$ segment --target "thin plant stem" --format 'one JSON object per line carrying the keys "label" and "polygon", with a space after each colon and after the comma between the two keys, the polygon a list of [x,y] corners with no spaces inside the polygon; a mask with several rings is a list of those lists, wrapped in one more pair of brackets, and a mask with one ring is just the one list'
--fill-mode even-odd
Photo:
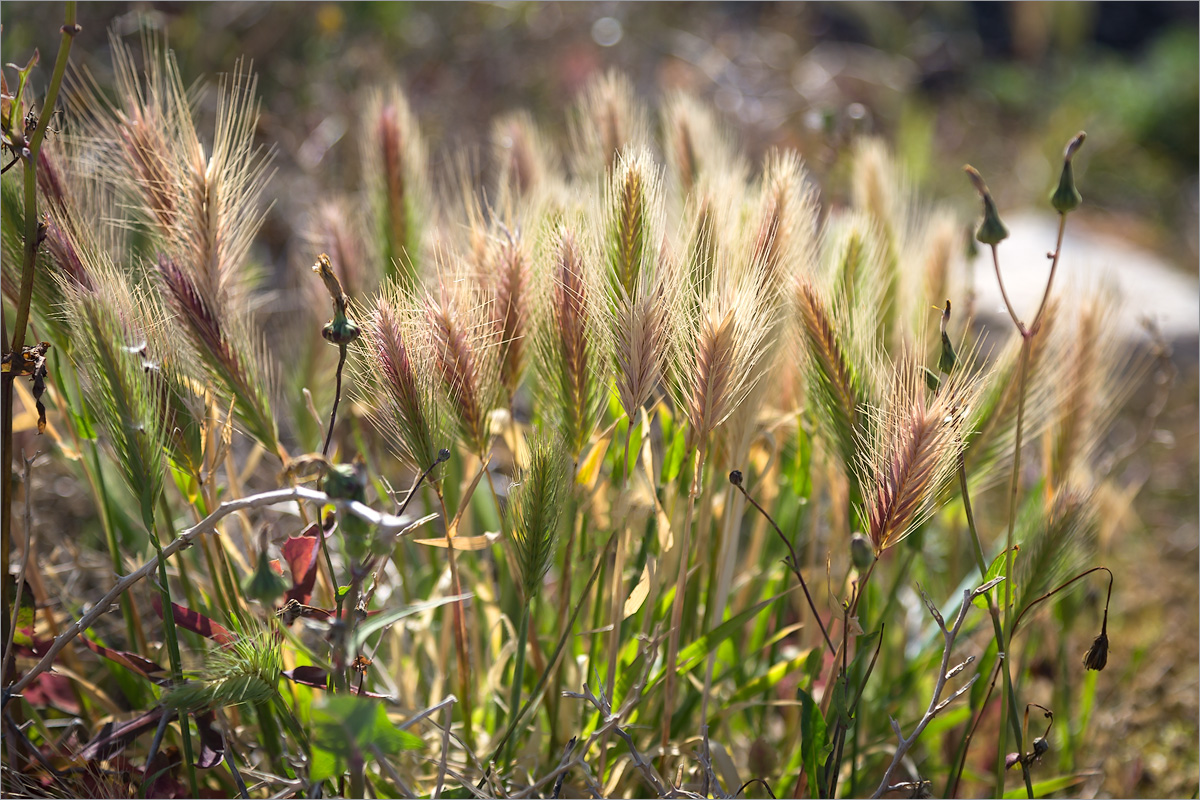
{"label": "thin plant stem", "polygon": [[[82,29],[76,24],[76,1],[68,0],[65,5],[64,22],[58,53],[45,99],[33,134],[28,141],[29,156],[24,166],[24,244],[21,276],[11,344],[7,341],[7,328],[0,320],[0,330],[4,331],[5,351],[12,355],[12,369],[0,375],[0,436],[3,470],[0,480],[0,576],[10,575],[12,519],[12,481],[14,461],[13,432],[14,382],[24,361],[23,352],[34,281],[39,240],[36,170],[41,146],[52,116],[65,73],[74,36]],[[10,588],[7,581],[0,581],[0,628],[8,625],[11,608]],[[0,640],[7,640],[7,631],[0,631]]]}
{"label": "thin plant stem", "polygon": [[[566,510],[567,540],[564,550],[563,566],[560,578],[557,619],[560,630],[566,630],[574,566],[574,547],[579,506],[576,467],[572,468],[566,499]],[[549,746],[551,754],[557,750],[557,725],[562,685],[565,677],[565,662],[555,670],[553,690],[548,697],[548,713],[550,717],[549,734]]]}
{"label": "thin plant stem", "polygon": [[[620,636],[623,617],[623,583],[622,576],[626,554],[625,541],[629,535],[628,516],[621,523],[614,550],[613,573],[611,577],[610,622],[607,671],[605,685],[605,693],[611,705],[617,706],[615,698],[616,675],[620,654]],[[627,427],[624,445],[623,468],[624,490],[628,490],[633,470],[629,461],[634,420],[627,416]],[[599,773],[602,779],[606,773],[608,754],[607,746],[609,735],[605,734],[600,743],[600,756]]]}
{"label": "thin plant stem", "polygon": [[[576,605],[561,634],[555,649],[548,662],[547,667],[522,707],[511,719],[488,760],[489,765],[494,762],[525,715],[538,700],[568,641],[571,637],[574,626],[586,599],[597,579],[601,566],[607,558],[609,549],[615,544],[615,539],[618,534],[614,531],[600,554],[581,595],[580,601]],[[481,789],[491,776],[491,766],[476,787]]]}
{"label": "thin plant stem", "polygon": [[[965,512],[974,547],[978,567],[980,571],[981,579],[986,580],[988,567],[974,519],[965,467],[965,452],[960,448],[958,456],[958,474]],[[988,602],[989,616],[992,622],[998,653],[1007,653],[1004,644],[1004,632],[998,608],[997,608],[990,592],[985,595]],[[1018,720],[1019,711],[1016,704],[1016,697],[1011,693],[1007,693],[1007,710],[1011,728],[1019,743],[1023,737]],[[1003,668],[1008,661],[1002,657],[998,662],[998,667]],[[1011,569],[1011,556],[1005,561]]]}
{"label": "thin plant stem", "polygon": [[1015,311],[1009,299],[1002,278],[998,258],[998,250],[997,246],[993,244],[991,248],[993,264],[999,287],[1007,309],[1018,331],[1022,337],[1026,336],[1027,330]]}
{"label": "thin plant stem", "polygon": [[[1008,306],[1022,339],[1022,345],[1018,375],[1018,401],[1012,474],[1010,486],[1005,562],[1006,566],[1005,575],[1011,575],[1015,526],[1020,479],[1024,408],[1032,341],[1040,326],[1061,254],[1066,222],[1066,213],[1061,213],[1048,281],[1033,325],[1027,330]],[[1002,658],[1003,690],[1006,695],[1013,695],[1013,684],[1007,656],[1012,634],[1012,581],[1006,581],[1004,591],[1004,630]],[[1004,748],[998,748],[995,777],[996,794],[1003,794],[1005,763]],[[1022,760],[1022,772],[1028,797],[1033,798],[1033,790],[1028,764]],[[992,245],[993,259],[1002,294],[1004,289],[999,266],[997,245]],[[1010,714],[1007,702],[1001,706],[1001,730],[1004,730],[1004,718]],[[1023,735],[1018,729],[1017,738],[1018,752],[1023,752]]]}
{"label": "thin plant stem", "polygon": [[[93,440],[89,442],[89,448],[92,459],[92,466],[88,467],[88,462],[83,460],[84,470],[92,487],[95,499],[100,508],[106,543],[115,574],[121,574],[123,570],[119,544],[109,505],[109,496],[106,490],[96,442]],[[147,644],[136,607],[129,597],[121,597],[121,606],[131,646],[138,647],[145,653]]]}
{"label": "thin plant stem", "polygon": [[348,349],[347,345],[343,344],[339,346],[339,358],[336,373],[336,383],[335,396],[331,412],[327,435],[322,450],[322,455],[327,457],[336,421],[338,408],[340,401],[342,385],[342,377],[343,369],[347,356]]}
{"label": "thin plant stem", "polygon": [[1113,578],[1111,570],[1104,566],[1098,566],[1089,569],[1075,576],[1035,599],[1025,606],[1012,625],[1014,636],[1024,615],[1037,605],[1047,600],[1054,595],[1064,590],[1074,583],[1095,572],[1103,571],[1109,574],[1109,580],[1104,615],[1106,624],[1108,607],[1111,597]]}
{"label": "thin plant stem", "polygon": [[826,628],[812,598],[799,566],[799,559],[792,543],[784,534],[771,516],[746,490],[741,481],[739,472],[735,485],[742,494],[767,521],[776,532],[789,551],[789,557],[785,564],[796,576],[802,588],[808,604],[822,634],[824,641],[831,652],[835,650]]}
{"label": "thin plant stem", "polygon": [[[510,716],[516,714],[520,704],[525,666],[525,654],[530,618],[530,609],[531,597],[526,599],[519,623],[509,709]],[[502,760],[506,764],[511,761],[513,748],[517,737],[510,737],[505,749],[505,754]]]}
{"label": "thin plant stem", "polygon": [[[152,508],[146,523],[146,529],[156,553],[159,578],[159,591],[162,602],[164,631],[173,677],[176,682],[183,680],[182,664],[174,615],[163,547],[158,539],[157,529],[153,520]],[[197,787],[190,732],[186,715],[180,715],[180,727],[184,758],[187,765],[189,786],[192,796],[197,796]]]}
{"label": "thin plant stem", "polygon": [[662,758],[665,766],[671,734],[671,718],[674,708],[674,698],[676,667],[686,588],[687,571],[690,552],[691,529],[696,497],[705,460],[705,441],[702,436],[696,448],[693,465],[694,469],[686,506],[679,555],[680,560],[675,584],[667,658],[665,662],[666,675],[661,742],[663,751]]}
{"label": "thin plant stem", "polygon": [[[462,696],[465,740],[473,747],[471,684],[467,637],[463,601],[459,600],[452,604],[452,623],[454,634],[459,681],[459,690]],[[447,556],[451,575],[452,592],[456,595],[462,595],[461,582],[456,562],[453,539],[454,529],[458,521],[449,517],[442,492],[438,490],[437,495],[446,527]],[[464,505],[470,500],[465,496],[460,502]],[[482,466],[486,471],[486,463]]]}

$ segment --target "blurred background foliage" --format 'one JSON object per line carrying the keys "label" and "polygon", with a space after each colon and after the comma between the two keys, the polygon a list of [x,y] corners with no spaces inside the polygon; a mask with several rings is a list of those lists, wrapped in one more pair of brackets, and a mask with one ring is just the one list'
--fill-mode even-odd
{"label": "blurred background foliage", "polygon": [[[804,154],[829,203],[843,197],[842,146],[859,131],[883,134],[927,193],[960,202],[969,219],[975,202],[957,169],[968,160],[984,169],[1002,207],[1039,201],[1053,180],[1062,143],[1079,128],[1089,131],[1088,158],[1081,163],[1081,182],[1088,187],[1084,219],[1163,253],[1183,270],[1197,271],[1200,62],[1195,3],[523,3],[82,3],[79,13],[84,32],[72,57],[105,84],[111,60],[105,30],[136,38],[142,18],[166,33],[189,80],[230,71],[240,56],[254,62],[264,100],[263,140],[277,147],[276,205],[267,232],[266,261],[280,262],[308,199],[323,187],[353,188],[358,180],[352,123],[362,89],[399,75],[440,161],[464,146],[485,153],[490,118],[512,108],[528,108],[550,133],[565,138],[564,110],[589,76],[610,66],[625,70],[647,99],[681,87],[713,101],[740,134],[752,160],[773,145],[794,145]],[[54,51],[61,10],[53,3],[8,2],[4,9],[4,46],[11,60],[37,46],[46,57]]]}

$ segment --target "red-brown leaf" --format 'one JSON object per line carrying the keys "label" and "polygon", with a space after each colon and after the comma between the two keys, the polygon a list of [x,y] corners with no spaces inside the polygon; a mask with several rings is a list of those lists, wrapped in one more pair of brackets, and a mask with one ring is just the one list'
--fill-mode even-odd
{"label": "red-brown leaf", "polygon": [[[205,615],[172,602],[173,617],[176,624],[199,635],[212,639],[220,644],[225,645],[233,643],[236,638],[229,630]],[[161,600],[157,595],[152,598],[152,604],[155,611],[161,618],[163,614]]]}

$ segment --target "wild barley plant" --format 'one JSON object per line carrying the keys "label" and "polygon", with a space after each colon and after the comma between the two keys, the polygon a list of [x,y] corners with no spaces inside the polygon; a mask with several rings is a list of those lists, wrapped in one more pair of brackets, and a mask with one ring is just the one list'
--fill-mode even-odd
{"label": "wild barley plant", "polygon": [[[239,69],[220,87],[212,138],[169,50],[147,38],[144,68],[117,42],[114,100],[85,80],[37,175],[47,224],[32,291],[32,320],[61,354],[47,392],[55,424],[79,442],[99,438],[79,467],[102,513],[114,569],[133,557],[109,471],[122,475],[152,541],[185,516],[197,523],[167,545],[152,568],[119,580],[125,633],[86,613],[69,628],[30,628],[57,647],[13,686],[27,687],[88,627],[112,669],[105,685],[194,714],[202,758],[189,753],[193,721],[139,718],[129,731],[157,730],[139,780],[146,786],[168,732],[182,744],[192,790],[244,791],[247,766],[261,783],[246,794],[309,791],[446,792],[455,781],[480,793],[735,794],[749,776],[781,791],[855,794],[918,752],[923,774],[955,776],[985,738],[942,732],[954,761],[912,736],[890,749],[884,718],[914,712],[932,662],[955,642],[909,645],[892,624],[913,581],[952,600],[975,567],[1016,586],[973,594],[993,611],[994,630],[954,627],[959,643],[992,636],[1006,651],[1024,616],[1080,578],[1096,528],[1093,501],[1104,482],[1105,386],[1119,400],[1130,366],[1104,331],[1109,300],[1074,305],[1054,293],[992,360],[957,317],[959,225],[948,211],[921,204],[880,141],[852,146],[849,206],[823,214],[800,154],[776,150],[752,168],[712,110],[685,94],[663,101],[660,142],[630,82],[613,73],[594,80],[571,111],[565,156],[523,112],[496,120],[485,186],[474,185],[460,153],[451,199],[437,195],[419,122],[396,86],[369,95],[359,121],[364,196],[314,199],[305,247],[328,291],[310,290],[312,344],[337,344],[349,387],[324,410],[278,394],[342,381],[330,358],[289,359],[264,345],[251,254],[268,186],[268,155],[256,138],[254,82]],[[1002,517],[973,517],[968,504],[1027,462],[1018,443],[1040,439],[1043,483],[1010,512],[1014,533],[1001,538]],[[154,659],[130,585],[156,571],[172,671],[163,688],[119,672]],[[4,231],[6,300],[19,305],[22,205],[5,175]],[[1029,663],[1017,656],[994,668],[1010,725]],[[101,731],[81,753],[91,767],[123,750],[136,761],[136,732],[118,740]],[[984,244],[1003,240],[994,201],[985,193]],[[977,563],[954,559],[964,507]],[[440,516],[440,535],[418,536],[420,507]],[[1107,614],[1086,666],[1104,666]],[[1041,768],[1014,730],[1022,774]],[[987,697],[957,693],[979,725]],[[285,406],[316,416],[315,428],[278,413]],[[182,683],[183,644],[201,680]],[[31,768],[27,755],[6,765],[6,781]],[[363,335],[339,340],[327,331],[354,323]],[[793,578],[804,585],[807,607],[788,592]],[[402,755],[422,741],[432,757]],[[298,372],[279,382],[277,362]]]}

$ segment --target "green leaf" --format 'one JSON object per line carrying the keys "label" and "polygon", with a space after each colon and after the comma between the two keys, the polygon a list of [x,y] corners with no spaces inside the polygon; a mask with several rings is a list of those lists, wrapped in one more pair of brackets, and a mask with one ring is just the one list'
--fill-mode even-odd
{"label": "green leaf", "polygon": [[352,648],[356,653],[373,633],[402,619],[415,614],[440,607],[449,603],[470,599],[474,595],[468,593],[460,595],[447,597],[394,610],[369,619],[362,624],[356,629]]}
{"label": "green leaf", "polygon": [[770,667],[765,674],[757,676],[738,689],[730,698],[726,705],[731,705],[748,700],[753,697],[774,688],[781,681],[790,674],[803,668],[812,650],[806,650],[800,655],[788,661],[777,663]]}
{"label": "green leaf", "polygon": [[665,484],[673,483],[679,476],[686,454],[686,432],[683,425],[675,426],[669,447],[664,455],[662,476]]}
{"label": "green leaf", "polygon": [[801,754],[802,764],[807,780],[809,791],[815,796],[819,789],[818,770],[828,753],[827,728],[818,705],[808,693],[798,687],[797,691],[801,704]]}
{"label": "green leaf", "polygon": [[[994,598],[998,608],[1004,606],[999,593],[1003,591],[1004,582],[1001,582],[986,592],[975,597],[972,602],[980,609],[985,611],[989,608],[988,596],[990,595]],[[1002,551],[993,561],[988,570],[984,579],[979,583],[982,585],[998,577],[1005,577],[1006,551]],[[1014,570],[1019,554],[1019,548],[1015,548],[1012,555]],[[1016,594],[1015,585],[1012,591],[1014,598]]]}
{"label": "green leaf", "polygon": [[[1088,775],[1065,775],[1033,783],[1034,797],[1046,797],[1053,793],[1081,784],[1087,779]],[[1003,794],[1003,798],[1023,798],[1028,796],[1023,785],[1019,788],[1010,790]]]}
{"label": "green leaf", "polygon": [[344,771],[351,757],[358,756],[366,760],[373,758],[376,750],[386,755],[398,755],[401,751],[420,749],[424,746],[422,741],[412,733],[400,730],[391,722],[382,703],[374,700],[346,695],[338,695],[325,698],[323,703],[313,709],[312,717],[314,732],[311,742],[310,781],[317,782],[339,775]]}
{"label": "green leaf", "polygon": [[[788,594],[796,588],[795,586],[747,609],[708,632],[682,649],[678,655],[676,671],[680,676],[692,669],[704,660],[708,654],[714,650],[723,642],[742,629],[745,624],[775,602]],[[654,686],[664,678],[666,669],[665,665],[655,676],[650,685]]]}

